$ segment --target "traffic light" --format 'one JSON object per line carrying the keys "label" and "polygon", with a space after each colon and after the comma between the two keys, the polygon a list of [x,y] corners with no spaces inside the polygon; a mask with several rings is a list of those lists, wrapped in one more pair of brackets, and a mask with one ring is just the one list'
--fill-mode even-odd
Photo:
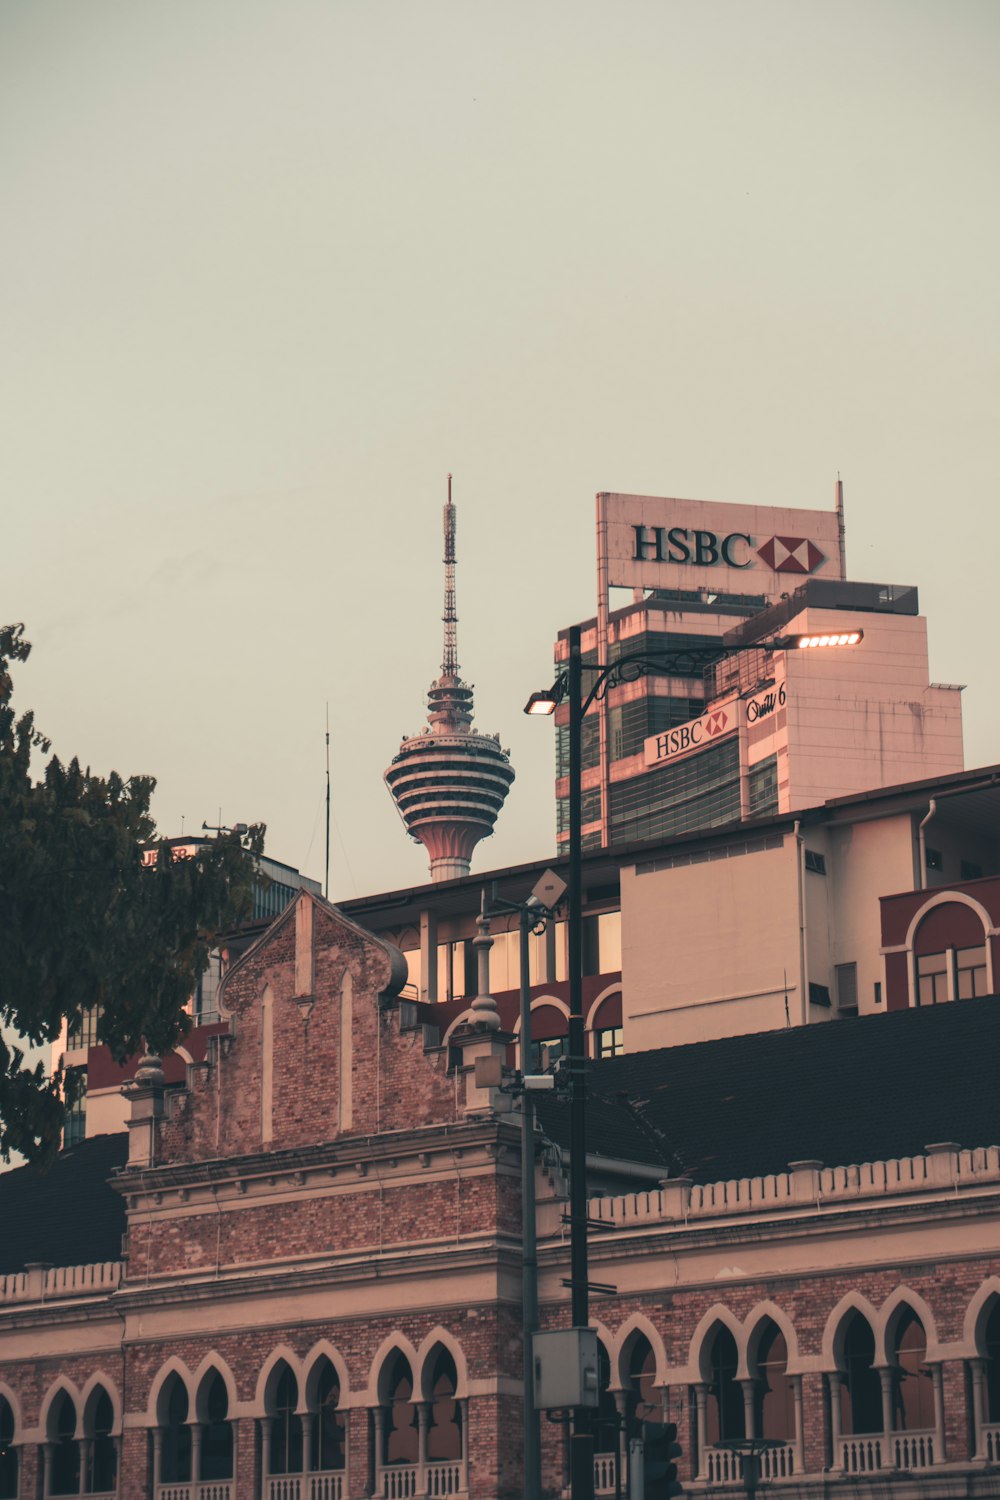
{"label": "traffic light", "polygon": [[[670,1500],[685,1493],[679,1480],[677,1460],[683,1451],[677,1440],[678,1428],[676,1423],[644,1421],[641,1428],[641,1438],[632,1446],[639,1449],[639,1462],[641,1470],[641,1486],[635,1486],[634,1493],[638,1500]],[[633,1450],[633,1466],[637,1457]]]}

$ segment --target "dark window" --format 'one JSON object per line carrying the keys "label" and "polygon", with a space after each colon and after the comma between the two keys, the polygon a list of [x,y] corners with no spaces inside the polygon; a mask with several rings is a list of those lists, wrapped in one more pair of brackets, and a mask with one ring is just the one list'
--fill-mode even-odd
{"label": "dark window", "polygon": [[274,1408],[271,1414],[270,1447],[270,1462],[269,1469],[272,1474],[297,1474],[302,1472],[303,1447],[301,1418],[296,1411],[298,1403],[298,1387],[296,1379],[290,1368],[283,1363],[274,1394]]}
{"label": "dark window", "polygon": [[202,1434],[199,1478],[204,1481],[231,1479],[233,1475],[233,1446],[232,1425],[228,1418],[228,1397],[224,1380],[216,1371],[212,1376],[204,1400],[204,1420],[202,1426]]}
{"label": "dark window", "polygon": [[599,1403],[595,1418],[595,1429],[594,1448],[595,1454],[617,1454],[619,1445],[619,1428],[618,1409],[610,1389],[611,1378],[609,1357],[602,1343],[598,1342],[599,1380]]}
{"label": "dark window", "polygon": [[892,1402],[894,1430],[925,1430],[934,1427],[934,1406],[932,1376],[926,1364],[926,1337],[921,1323],[911,1311],[907,1310],[900,1322],[895,1340]]}
{"label": "dark window", "polygon": [[787,1344],[784,1336],[775,1324],[770,1323],[762,1335],[758,1346],[757,1361],[757,1381],[755,1389],[756,1436],[792,1441],[795,1436],[795,1423],[793,1385],[787,1374]]}
{"label": "dark window", "polygon": [[807,848],[804,853],[804,861],[805,869],[810,872],[825,875],[827,871],[826,863],[824,854]]}
{"label": "dark window", "polygon": [[64,1129],[64,1147],[68,1149],[81,1143],[86,1138],[86,1106],[87,1068],[82,1066],[66,1069],[66,1094],[68,1105]]}
{"label": "dark window", "polygon": [[965,860],[960,860],[960,877],[962,881],[968,881],[982,878],[983,874],[983,869],[980,864]]}
{"label": "dark window", "polygon": [[50,1418],[50,1430],[54,1435],[51,1457],[50,1495],[78,1494],[80,1487],[80,1462],[79,1445],[76,1439],[77,1414],[74,1404],[68,1393],[64,1392],[57,1397],[55,1409]]}
{"label": "dark window", "polygon": [[738,821],[740,817],[739,764],[738,744],[735,736],[715,748],[700,752],[676,764],[668,764],[623,782],[613,783],[610,789],[611,842],[651,841]]}
{"label": "dark window", "polygon": [[100,1390],[91,1398],[92,1416],[88,1443],[85,1491],[91,1494],[108,1494],[116,1488],[117,1456],[115,1442],[111,1435],[113,1423],[113,1408],[110,1397],[105,1390]]}
{"label": "dark window", "polygon": [[13,1411],[6,1398],[0,1397],[0,1500],[16,1500],[18,1493],[18,1452],[13,1443],[15,1433]]}
{"label": "dark window", "polygon": [[409,1364],[403,1355],[395,1354],[386,1385],[387,1399],[383,1407],[383,1462],[388,1465],[417,1463],[418,1458],[418,1437],[416,1405],[413,1400],[413,1382]]}
{"label": "dark window", "polygon": [[601,1029],[595,1032],[595,1054],[598,1059],[620,1056],[624,1054],[623,1035],[623,1028],[620,1026]]}
{"label": "dark window", "polygon": [[991,1423],[1000,1423],[1000,1299],[995,1299],[985,1329],[986,1381],[987,1421]]}
{"label": "dark window", "polygon": [[851,963],[835,965],[836,988],[838,1008],[842,1011],[856,1012],[858,1006],[857,983],[857,963]]}
{"label": "dark window", "polygon": [[810,982],[808,987],[810,1004],[825,1008],[831,1008],[832,1004],[829,987],[819,983]]}
{"label": "dark window", "polygon": [[920,954],[916,956],[917,992],[917,1005],[926,1005],[940,1003],[948,999],[947,964],[947,952],[940,952],[933,954]]}
{"label": "dark window", "polygon": [[102,1006],[96,1005],[82,1010],[78,1019],[68,1030],[68,1047],[74,1049],[83,1048],[88,1049],[98,1044],[98,1024],[102,1014]]}
{"label": "dark window", "polygon": [[632,1344],[628,1364],[628,1383],[626,1393],[626,1412],[627,1434],[629,1438],[639,1435],[640,1426],[643,1422],[660,1420],[662,1409],[655,1385],[656,1367],[655,1354],[647,1338],[640,1334]]}
{"label": "dark window", "polygon": [[847,1435],[881,1432],[883,1423],[880,1376],[873,1366],[875,1345],[873,1331],[863,1316],[857,1312],[852,1317],[845,1333],[841,1393],[841,1430]]}
{"label": "dark window", "polygon": [[160,1484],[185,1484],[191,1481],[191,1429],[187,1422],[189,1405],[186,1388],[178,1376],[174,1375],[171,1379],[166,1404],[166,1420],[161,1432]]}
{"label": "dark window", "polygon": [[720,1328],[713,1341],[711,1352],[711,1383],[708,1394],[707,1413],[707,1442],[711,1444],[745,1437],[745,1412],[742,1391],[736,1379],[738,1356],[734,1337],[728,1329]]}
{"label": "dark window", "polygon": [[748,779],[749,806],[748,811],[751,817],[764,816],[778,810],[778,783],[777,756],[773,755],[763,760],[750,769]]}
{"label": "dark window", "polygon": [[955,950],[956,976],[955,992],[958,999],[973,998],[987,994],[987,971],[985,945]]}
{"label": "dark window", "polygon": [[313,1471],[343,1470],[345,1461],[345,1421],[343,1412],[339,1409],[340,1391],[339,1380],[332,1364],[325,1360],[317,1382],[311,1439],[311,1467]]}
{"label": "dark window", "polygon": [[878,980],[874,985],[873,995],[874,999],[874,1004],[877,1006],[881,1005],[882,1001],[882,984]]}
{"label": "dark window", "polygon": [[451,1354],[442,1349],[434,1362],[431,1374],[430,1402],[430,1422],[427,1437],[427,1456],[429,1461],[436,1462],[461,1459],[462,1454],[462,1424],[461,1409],[456,1396],[457,1386],[457,1372]]}
{"label": "dark window", "polygon": [[941,851],[928,847],[925,850],[925,861],[926,869],[930,871],[941,871],[943,868],[943,857]]}

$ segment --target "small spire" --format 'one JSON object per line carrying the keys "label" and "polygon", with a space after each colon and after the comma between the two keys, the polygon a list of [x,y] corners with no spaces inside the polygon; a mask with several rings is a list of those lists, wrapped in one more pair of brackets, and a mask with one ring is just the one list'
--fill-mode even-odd
{"label": "small spire", "polygon": [[473,1024],[479,1029],[498,1031],[501,1027],[501,1021],[494,998],[490,995],[489,976],[489,956],[494,940],[489,936],[490,920],[486,910],[486,894],[484,889],[481,899],[481,912],[475,923],[479,931],[472,943],[476,951],[478,968],[478,993],[472,1004]]}

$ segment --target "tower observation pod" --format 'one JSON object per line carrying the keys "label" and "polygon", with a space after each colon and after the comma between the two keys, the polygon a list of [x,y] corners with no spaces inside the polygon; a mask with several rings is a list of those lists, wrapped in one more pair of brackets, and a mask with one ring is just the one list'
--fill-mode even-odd
{"label": "tower observation pod", "polygon": [[404,738],[384,777],[408,833],[428,851],[431,880],[443,881],[469,874],[472,853],[480,840],[490,835],[514,777],[507,752],[500,748],[499,736],[482,734],[473,729],[473,691],[459,676],[455,598],[455,512],[448,475],[448,499],[444,509],[444,556],[445,572],[444,651],[441,674],[428,691],[428,725],[419,736]]}

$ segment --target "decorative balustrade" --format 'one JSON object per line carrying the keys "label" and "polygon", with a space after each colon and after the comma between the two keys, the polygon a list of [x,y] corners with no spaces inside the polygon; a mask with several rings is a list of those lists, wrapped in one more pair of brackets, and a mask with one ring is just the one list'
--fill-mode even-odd
{"label": "decorative balustrade", "polygon": [[595,1495],[601,1496],[616,1494],[617,1455],[613,1453],[600,1453],[594,1455],[594,1485]]}
{"label": "decorative balustrade", "polygon": [[992,1464],[1000,1464],[1000,1423],[991,1423],[982,1425],[980,1430],[979,1451],[979,1457]]}
{"label": "decorative balustrade", "polygon": [[288,1474],[268,1477],[268,1500],[302,1500],[302,1487],[303,1477],[299,1474]]}
{"label": "decorative balustrade", "polygon": [[424,1493],[432,1497],[455,1496],[465,1489],[463,1466],[462,1461],[428,1462],[424,1467]]}
{"label": "decorative balustrade", "polygon": [[155,1491],[156,1500],[232,1500],[234,1489],[234,1482],[230,1479],[223,1480],[200,1481],[159,1485]]}
{"label": "decorative balustrade", "polygon": [[[744,1480],[744,1465],[742,1455],[726,1449],[706,1449],[701,1478],[712,1484],[742,1484]],[[773,1481],[791,1478],[795,1472],[795,1446],[789,1442],[777,1447],[766,1449],[758,1454],[760,1481]]]}
{"label": "decorative balustrade", "polygon": [[343,1500],[345,1476],[343,1470],[314,1471],[309,1476],[309,1485],[308,1500]]}
{"label": "decorative balustrade", "polygon": [[934,1449],[934,1433],[931,1429],[919,1431],[899,1432],[891,1434],[891,1448],[894,1464],[898,1470],[919,1471],[931,1468],[935,1464]]}
{"label": "decorative balustrade", "polygon": [[881,1434],[848,1437],[841,1440],[841,1467],[847,1474],[865,1474],[881,1470],[883,1466],[883,1438]]}
{"label": "decorative balustrade", "polygon": [[841,1204],[874,1197],[931,1191],[971,1189],[1000,1182],[1000,1146],[955,1151],[951,1158],[925,1155],[828,1168],[808,1163],[798,1164],[812,1170],[787,1172],[694,1185],[678,1180],[661,1188],[590,1200],[589,1211],[592,1218],[622,1227],[636,1224],[798,1209],[806,1205]]}
{"label": "decorative balustrade", "polygon": [[418,1493],[418,1467],[414,1464],[389,1466],[381,1470],[381,1492],[385,1500],[414,1500]]}
{"label": "decorative balustrade", "polygon": [[[415,1463],[385,1466],[380,1469],[379,1490],[384,1500],[414,1500],[418,1497],[447,1497],[464,1495],[467,1489],[464,1461],[459,1460],[429,1462],[421,1465]],[[331,1500],[342,1500],[342,1495],[338,1492]]]}
{"label": "decorative balustrade", "polygon": [[23,1272],[0,1275],[0,1304],[16,1302],[58,1300],[73,1297],[101,1295],[114,1291],[123,1277],[123,1264],[120,1260],[75,1266],[55,1267],[34,1267]]}

